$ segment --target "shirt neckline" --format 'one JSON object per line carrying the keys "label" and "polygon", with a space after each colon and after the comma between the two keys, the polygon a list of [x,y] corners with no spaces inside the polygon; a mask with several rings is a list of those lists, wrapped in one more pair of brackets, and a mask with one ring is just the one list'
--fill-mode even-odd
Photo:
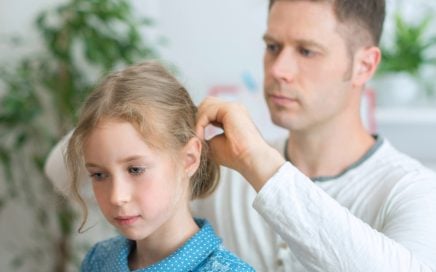
{"label": "shirt neckline", "polygon": [[[362,157],[338,174],[334,176],[324,176],[310,177],[310,179],[314,182],[323,182],[332,180],[337,179],[341,177],[351,170],[361,165],[366,161],[378,150],[379,150],[382,145],[384,141],[383,137],[382,137],[378,135],[372,135],[372,136],[375,140],[375,142],[371,147]],[[287,161],[291,162],[291,161],[287,153],[287,147],[289,138],[286,138],[286,139],[283,152],[284,152],[284,156]]]}
{"label": "shirt neckline", "polygon": [[[154,264],[147,267],[138,269],[132,271],[134,272],[168,271],[180,272],[185,271],[193,271],[197,267],[202,264],[205,259],[217,249],[222,242],[220,238],[215,233],[211,225],[206,220],[202,219],[194,218],[195,222],[199,226],[200,230],[184,243],[183,245],[170,255],[162,260]],[[128,256],[135,246],[135,242],[131,240],[126,239],[125,247],[128,250],[123,250],[124,253],[122,257],[125,260],[126,270],[129,271],[128,266]]]}

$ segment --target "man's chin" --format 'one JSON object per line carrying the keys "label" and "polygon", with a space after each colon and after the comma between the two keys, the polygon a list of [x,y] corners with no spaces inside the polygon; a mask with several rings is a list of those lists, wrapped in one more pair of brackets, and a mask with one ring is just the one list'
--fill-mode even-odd
{"label": "man's chin", "polygon": [[289,116],[284,117],[282,116],[276,116],[272,114],[271,116],[271,120],[273,124],[281,128],[288,130],[296,131],[298,130],[302,130],[303,128],[302,124],[295,118],[293,118]]}
{"label": "man's chin", "polygon": [[284,129],[290,130],[292,128],[292,124],[288,121],[283,120],[282,118],[272,117],[271,116],[271,120],[273,124]]}

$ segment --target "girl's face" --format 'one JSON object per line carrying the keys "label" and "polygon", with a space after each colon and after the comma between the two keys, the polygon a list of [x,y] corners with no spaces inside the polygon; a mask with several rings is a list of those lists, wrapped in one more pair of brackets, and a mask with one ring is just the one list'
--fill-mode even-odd
{"label": "girl's face", "polygon": [[105,119],[96,126],[86,140],[84,147],[84,156],[87,169],[92,179],[93,189],[98,204],[106,219],[120,231],[123,235],[132,240],[143,240],[154,234],[164,233],[172,226],[177,226],[182,214],[189,213],[188,206],[189,192],[188,194],[189,181],[182,167],[175,162],[170,153],[156,150],[145,143],[136,129],[129,122]]}

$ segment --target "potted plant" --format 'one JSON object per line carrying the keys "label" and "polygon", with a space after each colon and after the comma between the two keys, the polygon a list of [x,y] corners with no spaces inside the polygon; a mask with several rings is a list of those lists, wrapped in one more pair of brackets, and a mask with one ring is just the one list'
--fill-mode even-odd
{"label": "potted plant", "polygon": [[429,35],[429,28],[432,21],[432,16],[426,16],[416,24],[407,23],[399,13],[395,13],[394,22],[395,29],[391,46],[382,45],[382,60],[376,75],[374,82],[380,104],[387,105],[404,106],[416,102],[419,97],[424,98],[430,96],[434,91],[434,87],[427,84],[424,74],[425,70],[431,73],[436,73],[436,58],[431,56],[432,50],[436,50],[436,36]]}
{"label": "potted plant", "polygon": [[[2,266],[5,271],[77,271],[78,256],[83,252],[73,241],[77,216],[74,208],[58,194],[44,174],[43,169],[45,158],[55,143],[73,127],[80,103],[99,77],[115,67],[124,65],[147,58],[155,58],[157,54],[155,43],[146,40],[141,31],[154,23],[148,18],[138,17],[128,0],[69,0],[52,10],[42,12],[36,19],[35,24],[44,44],[44,50],[21,58],[17,63],[2,63],[0,67],[0,187],[0,210],[1,224],[6,224],[19,226],[25,224],[31,229],[29,233],[12,233],[23,236],[26,245],[20,247],[19,243],[7,245],[14,256],[10,261],[10,270]],[[15,216],[6,218],[6,211]]]}

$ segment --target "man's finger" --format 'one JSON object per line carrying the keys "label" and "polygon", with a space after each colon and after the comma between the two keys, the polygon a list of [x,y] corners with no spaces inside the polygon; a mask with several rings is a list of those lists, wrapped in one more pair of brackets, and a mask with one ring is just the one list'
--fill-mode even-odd
{"label": "man's finger", "polygon": [[225,150],[221,150],[226,147],[226,139],[224,135],[223,134],[219,134],[208,140],[208,144],[212,157],[217,164],[225,166],[229,166],[225,163],[225,156],[226,152],[222,152]]}
{"label": "man's finger", "polygon": [[208,97],[199,105],[197,113],[196,134],[201,139],[205,139],[205,130],[207,126],[211,124],[218,127],[223,127],[217,120],[217,116],[219,107],[222,101],[216,98]]}

